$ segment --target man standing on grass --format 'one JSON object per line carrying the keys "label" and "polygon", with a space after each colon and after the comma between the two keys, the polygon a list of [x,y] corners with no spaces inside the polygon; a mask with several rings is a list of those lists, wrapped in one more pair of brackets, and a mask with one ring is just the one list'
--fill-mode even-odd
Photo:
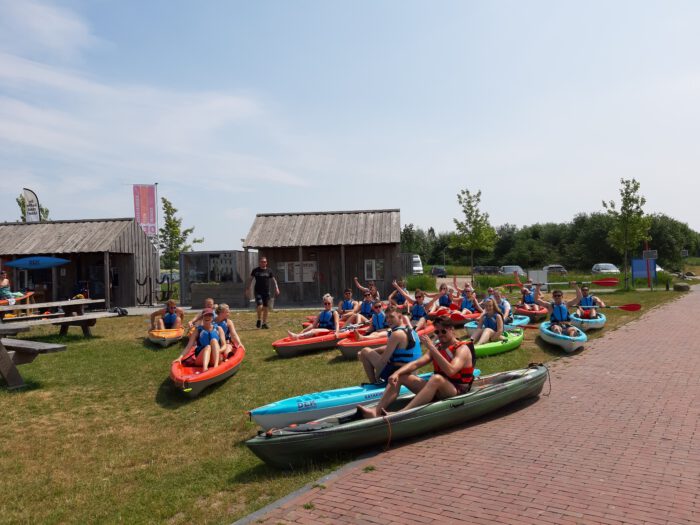
{"label": "man standing on grass", "polygon": [[269,303],[271,295],[270,290],[270,280],[275,285],[275,294],[277,297],[280,293],[278,285],[273,273],[268,267],[268,262],[266,257],[262,257],[259,261],[259,266],[253,270],[246,284],[246,298],[250,300],[250,285],[255,279],[254,291],[257,314],[256,328],[269,329],[267,322],[269,308]]}

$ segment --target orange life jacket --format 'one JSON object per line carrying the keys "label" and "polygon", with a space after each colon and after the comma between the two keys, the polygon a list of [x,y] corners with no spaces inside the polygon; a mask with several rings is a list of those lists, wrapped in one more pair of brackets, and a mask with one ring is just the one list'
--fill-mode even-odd
{"label": "orange life jacket", "polygon": [[455,344],[445,348],[438,346],[438,350],[441,354],[448,362],[452,362],[459,348],[464,345],[468,345],[472,358],[471,366],[463,368],[461,370],[450,376],[441,370],[435,359],[432,360],[434,369],[434,373],[442,375],[454,384],[458,384],[463,385],[472,383],[474,378],[473,375],[476,358],[473,342],[471,341],[459,341]]}

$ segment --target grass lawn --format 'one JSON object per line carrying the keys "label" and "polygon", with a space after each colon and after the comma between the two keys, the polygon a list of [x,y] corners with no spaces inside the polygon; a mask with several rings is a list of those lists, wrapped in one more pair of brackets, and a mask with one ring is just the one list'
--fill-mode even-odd
{"label": "grass lawn", "polygon": [[[232,315],[248,352],[240,372],[226,382],[212,388],[193,401],[184,398],[172,389],[168,379],[169,365],[181,348],[157,349],[142,340],[148,325],[142,317],[102,319],[94,329],[95,338],[87,340],[75,333],[63,338],[54,335],[56,328],[37,329],[23,337],[68,344],[68,351],[39,357],[35,362],[19,368],[31,388],[10,393],[0,385],[0,409],[3,421],[0,448],[0,515],[3,523],[93,523],[97,522],[156,523],[229,523],[285,495],[337,467],[346,457],[297,472],[280,472],[267,467],[244,447],[244,440],[256,434],[256,426],[248,420],[245,410],[288,396],[362,382],[364,376],[358,362],[343,361],[335,350],[285,360],[277,358],[269,344],[290,328],[296,329],[306,312],[277,312],[271,315],[272,330],[255,330],[253,313],[237,313]],[[536,339],[537,330],[527,330],[524,346],[513,352],[479,360],[477,365],[484,374],[564,357],[560,351]],[[605,301],[613,305],[640,301],[646,310],[680,294],[661,292],[605,294]],[[609,330],[635,318],[640,314],[607,309]]]}

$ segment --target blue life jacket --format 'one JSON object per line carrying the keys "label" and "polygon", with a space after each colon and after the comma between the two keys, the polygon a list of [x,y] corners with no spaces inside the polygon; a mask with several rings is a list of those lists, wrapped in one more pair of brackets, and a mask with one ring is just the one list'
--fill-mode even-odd
{"label": "blue life jacket", "polygon": [[498,317],[503,317],[498,313],[494,313],[493,317],[485,314],[483,318],[482,328],[490,328],[495,331],[498,329],[497,322]]}
{"label": "blue life jacket", "polygon": [[195,350],[195,356],[198,356],[205,347],[211,344],[211,341],[214,340],[219,341],[219,336],[216,324],[214,325],[211,331],[206,331],[202,325],[201,325],[197,327],[198,332],[199,332],[197,340],[197,346]]}
{"label": "blue life jacket", "polygon": [[452,302],[452,300],[450,296],[446,294],[447,295],[441,295],[438,302],[439,306],[444,307],[449,307]]}
{"label": "blue life jacket", "polygon": [[530,292],[523,296],[523,300],[524,304],[535,304],[535,296],[534,292],[530,291]]}
{"label": "blue life jacket", "polygon": [[227,341],[231,341],[231,337],[228,323],[228,319],[223,320],[218,322],[214,322],[215,325],[221,327],[224,333],[226,342]]}
{"label": "blue life jacket", "polygon": [[580,306],[596,306],[593,296],[589,295],[587,296],[582,296],[580,303],[579,301]]}
{"label": "blue life jacket", "polygon": [[178,317],[177,313],[175,312],[170,312],[166,311],[166,312],[162,317],[164,323],[165,329],[169,329],[173,328],[175,324]]}
{"label": "blue life jacket", "polygon": [[354,306],[353,302],[355,302],[351,299],[349,300],[344,300],[342,303],[342,310],[347,312],[353,310]]}
{"label": "blue life jacket", "polygon": [[378,313],[374,313],[372,317],[372,323],[373,331],[384,330],[387,326],[385,320],[385,315],[382,311]]}
{"label": "blue life jacket", "polygon": [[463,296],[461,306],[461,310],[467,309],[472,312],[476,311],[475,310],[475,307],[473,302],[472,299],[467,298],[464,294]]}
{"label": "blue life jacket", "polygon": [[422,304],[414,303],[411,309],[411,320],[417,321],[423,318],[428,318],[428,315],[424,305]]}
{"label": "blue life jacket", "polygon": [[372,315],[372,313],[373,301],[367,301],[363,300],[361,304],[360,314],[366,317],[368,317]]}
{"label": "blue life jacket", "polygon": [[569,322],[570,318],[567,306],[564,304],[557,305],[552,303],[552,312],[550,318],[550,322]]}
{"label": "blue life jacket", "polygon": [[318,318],[318,328],[328,329],[331,330],[335,330],[335,323],[333,313],[333,311],[329,310],[324,310],[319,313]]}
{"label": "blue life jacket", "polygon": [[403,288],[402,292],[398,292],[395,297],[394,301],[398,304],[396,305],[402,305],[406,303],[406,298],[404,294],[405,294],[409,293],[404,289]]}
{"label": "blue life jacket", "polygon": [[402,365],[414,361],[420,357],[421,357],[422,353],[418,336],[415,330],[410,329],[407,327],[399,327],[388,331],[387,337],[391,336],[392,331],[405,331],[408,340],[406,348],[395,348],[389,360],[389,364]]}

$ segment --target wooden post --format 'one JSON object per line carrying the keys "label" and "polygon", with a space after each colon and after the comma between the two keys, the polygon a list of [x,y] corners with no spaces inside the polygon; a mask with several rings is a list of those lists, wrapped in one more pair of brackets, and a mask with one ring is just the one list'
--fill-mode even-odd
{"label": "wooden post", "polygon": [[[51,301],[57,301],[58,291],[58,276],[59,272],[57,267],[55,266],[51,268],[52,287],[51,290]],[[57,254],[53,254],[54,258]]]}
{"label": "wooden post", "polygon": [[111,306],[110,287],[110,279],[109,256],[109,252],[104,252],[103,256],[104,264],[104,290],[105,306],[106,310],[110,310]]}
{"label": "wooden post", "polygon": [[338,294],[342,294],[344,290],[348,285],[346,279],[346,271],[345,250],[345,246],[341,244],[340,248],[341,266],[341,287]]}
{"label": "wooden post", "polygon": [[300,245],[298,249],[298,253],[300,268],[300,280],[298,284],[299,289],[300,303],[303,303],[304,298],[303,287],[303,263],[302,248]]}
{"label": "wooden post", "polygon": [[[247,296],[248,291],[248,287],[246,285],[248,279],[252,271],[250,267],[249,256],[249,248],[246,246],[244,246],[244,274],[242,277],[244,286],[243,295],[243,307],[246,308],[250,306],[250,302]],[[181,264],[181,268],[183,267]]]}

